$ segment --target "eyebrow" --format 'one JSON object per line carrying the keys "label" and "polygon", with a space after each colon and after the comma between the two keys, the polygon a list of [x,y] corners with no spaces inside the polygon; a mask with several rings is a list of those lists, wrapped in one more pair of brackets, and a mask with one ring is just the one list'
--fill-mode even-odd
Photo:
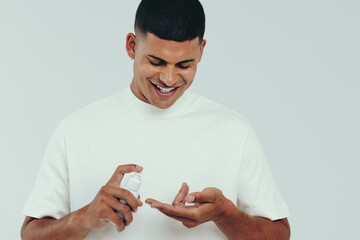
{"label": "eyebrow", "polygon": [[[163,62],[166,63],[168,63],[166,61],[162,59],[149,54],[148,57],[150,57]],[[187,60],[181,61],[175,64],[181,64],[185,63],[192,62],[195,60],[193,59],[189,59]]]}

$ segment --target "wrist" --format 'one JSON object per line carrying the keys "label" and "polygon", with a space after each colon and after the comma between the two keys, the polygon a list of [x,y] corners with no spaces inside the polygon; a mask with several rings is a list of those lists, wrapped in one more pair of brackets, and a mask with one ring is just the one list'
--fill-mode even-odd
{"label": "wrist", "polygon": [[85,214],[87,206],[84,207],[72,213],[70,224],[77,230],[80,231],[89,231],[90,229],[90,228],[86,222],[86,219]]}
{"label": "wrist", "polygon": [[214,223],[218,225],[218,224],[223,225],[221,224],[233,223],[233,220],[238,218],[238,215],[241,214],[239,210],[233,203],[233,202],[226,198],[224,198],[224,200],[222,204],[221,205],[220,212],[216,218],[215,217]]}

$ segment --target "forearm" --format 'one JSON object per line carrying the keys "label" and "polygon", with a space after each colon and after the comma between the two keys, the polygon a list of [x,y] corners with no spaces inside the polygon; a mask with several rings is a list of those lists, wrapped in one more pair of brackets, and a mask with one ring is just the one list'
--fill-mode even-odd
{"label": "forearm", "polygon": [[85,227],[81,225],[82,218],[81,214],[82,208],[58,220],[51,218],[32,219],[28,223],[24,225],[21,232],[21,236],[23,240],[46,240],[50,239],[65,240],[79,240],[84,238],[90,229]]}
{"label": "forearm", "polygon": [[288,224],[287,219],[276,221],[272,221],[268,219],[259,217],[251,217],[237,209],[235,205],[229,200],[226,204],[226,210],[223,217],[218,221],[214,221],[219,228],[229,239],[234,240],[290,240],[290,229]]}

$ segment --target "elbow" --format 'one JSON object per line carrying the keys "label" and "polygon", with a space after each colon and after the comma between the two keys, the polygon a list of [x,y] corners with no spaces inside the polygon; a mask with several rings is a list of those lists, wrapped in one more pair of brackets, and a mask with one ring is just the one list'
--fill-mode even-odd
{"label": "elbow", "polygon": [[282,222],[283,228],[283,236],[285,237],[281,238],[285,240],[290,240],[291,234],[290,224],[289,223],[287,218],[280,220],[281,224]]}
{"label": "elbow", "polygon": [[31,236],[29,236],[29,228],[28,230],[30,222],[36,218],[26,217],[20,231],[20,234],[21,240],[31,240]]}

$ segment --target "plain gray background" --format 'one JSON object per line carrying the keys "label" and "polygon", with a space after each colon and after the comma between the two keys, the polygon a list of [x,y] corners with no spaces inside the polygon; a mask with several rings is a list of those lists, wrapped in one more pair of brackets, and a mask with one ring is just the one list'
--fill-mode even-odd
{"label": "plain gray background", "polygon": [[[359,0],[310,0],[294,1],[238,0],[208,1],[202,0],[208,20],[205,36],[208,42],[194,83],[190,89],[221,103],[240,113],[251,121],[261,140],[277,183],[291,211],[292,239],[360,239],[358,220],[360,197],[359,190],[360,107],[360,78],[359,69],[360,63]],[[23,219],[22,210],[24,203],[32,188],[48,141],[57,124],[67,115],[93,101],[106,96],[129,85],[132,75],[132,63],[125,53],[125,35],[132,31],[135,12],[139,1],[98,1],[90,0],[34,1],[0,0],[0,112],[1,206],[1,239],[19,239],[19,232]]]}

